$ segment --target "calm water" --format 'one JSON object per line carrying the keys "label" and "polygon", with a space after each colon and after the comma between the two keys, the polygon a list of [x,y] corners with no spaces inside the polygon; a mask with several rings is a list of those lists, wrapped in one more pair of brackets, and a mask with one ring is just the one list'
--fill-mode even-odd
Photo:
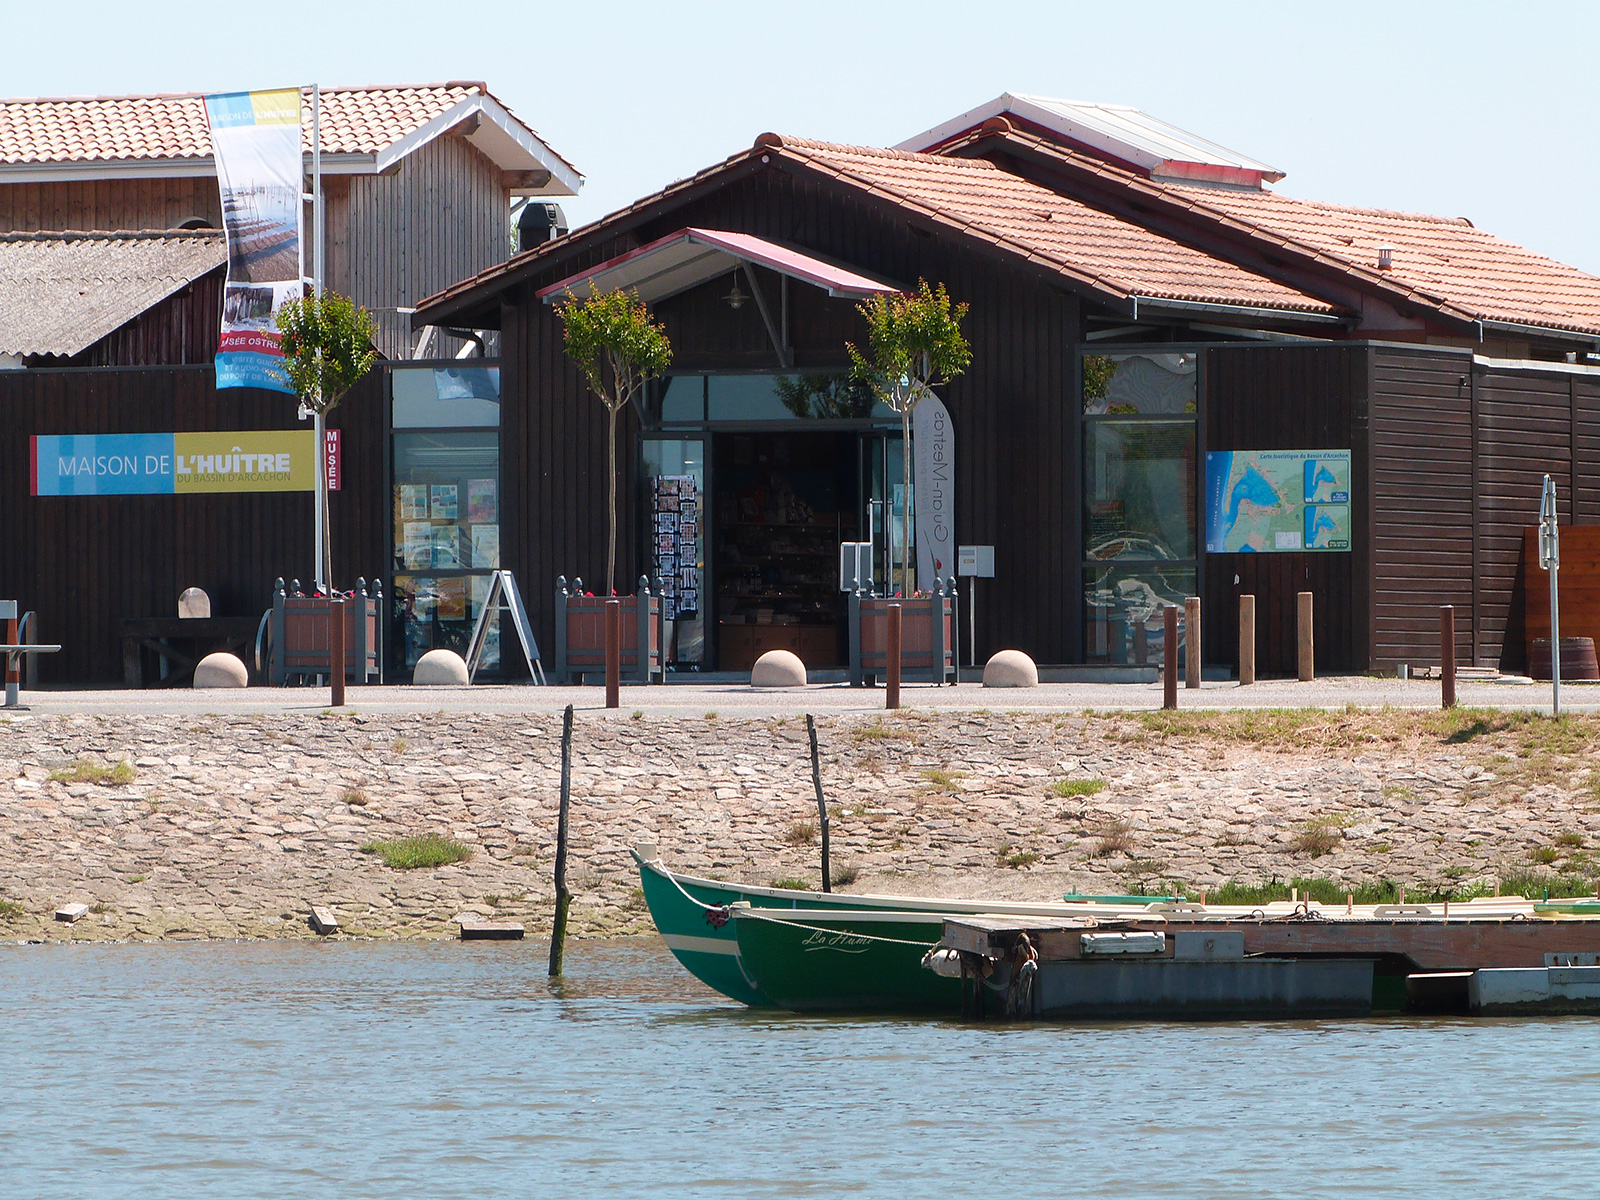
{"label": "calm water", "polygon": [[607,1196],[739,1197],[1382,1196],[1592,1195],[1600,1165],[1600,1020],[1466,1021],[975,1028],[950,1023],[815,1019],[747,1013],[699,989],[664,952],[638,943],[576,946],[564,986],[549,986],[541,946],[340,944],[0,947],[0,1024],[6,1053],[0,1083],[0,1197],[374,1197]]}

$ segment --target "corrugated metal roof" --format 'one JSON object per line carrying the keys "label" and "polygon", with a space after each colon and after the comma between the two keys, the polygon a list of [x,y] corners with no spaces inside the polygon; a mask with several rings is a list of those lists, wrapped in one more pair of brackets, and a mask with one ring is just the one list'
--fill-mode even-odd
{"label": "corrugated metal roof", "polygon": [[1069,139],[1154,174],[1210,177],[1242,183],[1274,182],[1283,178],[1284,172],[1160,120],[1130,106],[1071,101],[1041,96],[1007,93],[896,145],[897,150],[927,151],[995,116],[1014,116],[1041,129]]}
{"label": "corrugated metal roof", "polygon": [[0,354],[19,356],[71,356],[79,353],[184,286],[226,263],[226,249],[222,231],[79,232],[37,232],[0,235]]}

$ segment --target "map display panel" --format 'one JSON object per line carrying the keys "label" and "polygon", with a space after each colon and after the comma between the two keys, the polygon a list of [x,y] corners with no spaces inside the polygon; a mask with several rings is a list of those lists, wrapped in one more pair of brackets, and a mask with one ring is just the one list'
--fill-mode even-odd
{"label": "map display panel", "polygon": [[1350,503],[1351,453],[1347,450],[1209,451],[1206,456],[1206,549],[1208,553],[1349,552],[1351,524]]}

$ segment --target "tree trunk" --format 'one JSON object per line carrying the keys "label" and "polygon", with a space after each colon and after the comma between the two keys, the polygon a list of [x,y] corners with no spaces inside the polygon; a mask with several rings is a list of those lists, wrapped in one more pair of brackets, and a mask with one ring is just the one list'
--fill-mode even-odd
{"label": "tree trunk", "polygon": [[909,598],[912,590],[912,544],[911,539],[913,495],[911,475],[911,420],[912,406],[907,406],[902,411],[903,486],[904,490],[904,500],[902,512],[902,596]]}
{"label": "tree trunk", "polygon": [[609,524],[606,597],[614,594],[614,574],[617,552],[617,492],[618,488],[616,443],[617,409],[608,405],[608,476],[609,480],[608,507]]}

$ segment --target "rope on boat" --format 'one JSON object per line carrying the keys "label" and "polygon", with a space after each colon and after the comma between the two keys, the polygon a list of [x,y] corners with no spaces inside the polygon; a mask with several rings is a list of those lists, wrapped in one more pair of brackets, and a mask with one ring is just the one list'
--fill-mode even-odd
{"label": "rope on boat", "polygon": [[711,904],[694,896],[685,889],[672,872],[663,870],[663,874],[683,896],[696,906],[702,908],[707,918],[715,928],[719,928],[729,920],[729,906]]}
{"label": "rope on boat", "polygon": [[768,910],[752,909],[748,912],[752,918],[819,933],[842,936],[881,943],[910,946],[926,950],[936,947],[941,943],[928,943],[861,933],[851,930],[840,930],[789,920],[768,914]]}

